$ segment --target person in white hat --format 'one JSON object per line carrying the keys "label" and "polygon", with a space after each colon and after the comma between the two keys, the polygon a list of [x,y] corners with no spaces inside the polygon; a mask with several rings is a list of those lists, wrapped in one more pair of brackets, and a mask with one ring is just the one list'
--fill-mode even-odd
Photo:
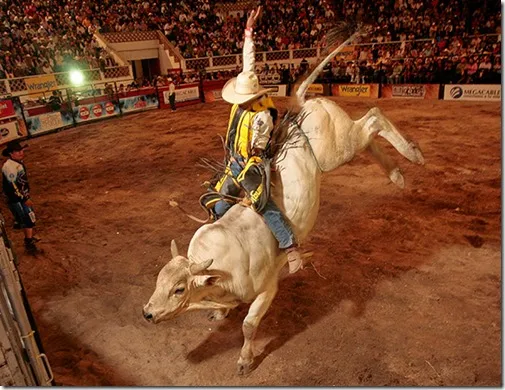
{"label": "person in white hat", "polygon": [[167,81],[169,84],[169,100],[170,106],[172,111],[176,111],[176,106],[175,101],[176,99],[175,88],[176,90],[175,85],[172,79],[172,78],[168,77]]}
{"label": "person in white hat", "polygon": [[[222,98],[233,105],[231,111],[225,144],[227,153],[227,166],[224,174],[213,189],[222,194],[238,197],[243,188],[248,195],[248,200],[255,210],[261,213],[279,243],[279,248],[285,250],[287,254],[290,273],[296,273],[303,265],[294,234],[290,225],[274,202],[268,198],[270,192],[264,187],[270,185],[264,181],[261,173],[262,169],[262,153],[266,148],[277,117],[277,111],[271,98],[267,95],[270,89],[262,87],[255,72],[255,52],[253,38],[253,27],[261,12],[261,6],[251,12],[246,23],[243,51],[243,68],[240,74],[226,83],[222,91]],[[218,219],[232,206],[223,199],[214,204],[214,213]]]}

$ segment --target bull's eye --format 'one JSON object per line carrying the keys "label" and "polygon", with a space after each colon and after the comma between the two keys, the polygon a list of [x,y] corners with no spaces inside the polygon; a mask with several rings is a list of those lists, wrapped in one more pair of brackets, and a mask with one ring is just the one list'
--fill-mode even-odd
{"label": "bull's eye", "polygon": [[179,295],[183,293],[185,290],[185,288],[183,287],[179,287],[181,288],[177,288],[174,292],[175,295]]}

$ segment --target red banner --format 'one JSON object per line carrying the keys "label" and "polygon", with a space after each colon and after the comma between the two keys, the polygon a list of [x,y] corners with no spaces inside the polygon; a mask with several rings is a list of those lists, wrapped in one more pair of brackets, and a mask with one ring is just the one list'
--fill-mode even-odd
{"label": "red banner", "polygon": [[10,117],[15,115],[15,111],[11,100],[0,100],[0,118],[3,118]]}
{"label": "red banner", "polygon": [[218,100],[222,100],[221,92],[223,87],[226,83],[229,80],[213,80],[211,81],[204,81],[203,86],[204,93],[205,97],[205,102],[212,102]]}

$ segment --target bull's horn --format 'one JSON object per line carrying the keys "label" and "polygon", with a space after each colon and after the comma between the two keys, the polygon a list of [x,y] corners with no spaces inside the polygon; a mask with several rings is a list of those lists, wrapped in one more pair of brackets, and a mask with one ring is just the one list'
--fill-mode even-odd
{"label": "bull's horn", "polygon": [[179,253],[175,240],[172,240],[171,243],[171,250],[172,258],[178,257]]}
{"label": "bull's horn", "polygon": [[190,266],[190,273],[193,275],[195,275],[205,270],[212,264],[213,260],[214,259],[209,259],[200,263],[192,262]]}

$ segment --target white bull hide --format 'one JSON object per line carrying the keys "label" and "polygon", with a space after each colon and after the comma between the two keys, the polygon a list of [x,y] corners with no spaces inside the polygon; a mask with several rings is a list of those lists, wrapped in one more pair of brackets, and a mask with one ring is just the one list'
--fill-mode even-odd
{"label": "white bull hide", "polygon": [[[172,258],[159,273],[155,291],[142,311],[146,319],[155,323],[172,318],[186,311],[198,309],[212,309],[211,319],[223,319],[229,311],[242,302],[250,303],[249,311],[243,322],[244,343],[238,361],[238,373],[243,374],[249,372],[253,367],[254,358],[252,344],[259,324],[276,294],[278,287],[279,272],[287,261],[285,254],[279,251],[277,242],[262,217],[249,208],[236,204],[217,222],[201,226],[195,233],[189,245],[187,258],[179,255],[173,243],[172,248]],[[377,108],[372,109],[361,119],[354,121],[339,107],[328,99],[320,98],[304,101],[302,93],[300,100],[302,107],[301,114],[304,118],[300,125],[291,125],[292,130],[300,134],[295,147],[286,148],[283,158],[276,161],[276,171],[272,196],[289,220],[299,241],[303,241],[313,227],[319,210],[320,182],[322,171],[330,171],[349,161],[358,153],[368,147],[388,169],[392,167],[373,140],[376,135],[382,136],[394,146],[397,151],[412,162],[423,163],[422,153],[414,144],[408,142]],[[390,179],[403,186],[403,178],[396,168],[390,171]]]}

